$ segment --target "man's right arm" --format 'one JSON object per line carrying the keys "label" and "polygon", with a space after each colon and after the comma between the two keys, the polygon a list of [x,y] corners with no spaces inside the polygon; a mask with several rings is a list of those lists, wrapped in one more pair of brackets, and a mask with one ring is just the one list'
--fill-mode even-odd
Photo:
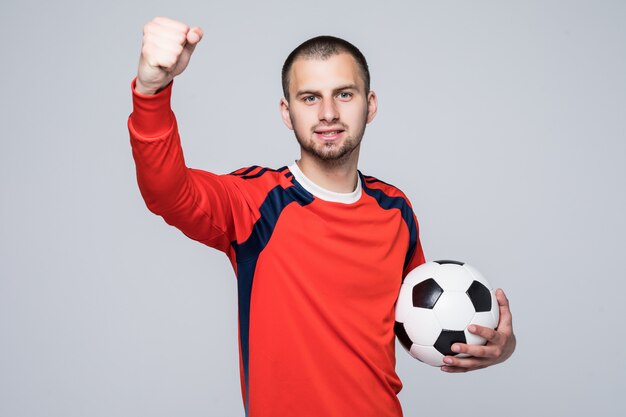
{"label": "man's right arm", "polygon": [[[226,180],[209,172],[188,168],[185,163],[175,116],[170,107],[170,100],[174,77],[185,69],[191,54],[202,34],[199,28],[191,30],[184,24],[163,18],[156,18],[144,26],[144,40],[138,75],[132,82],[133,111],[127,120],[139,188],[148,208],[154,213],[162,216],[167,223],[178,228],[189,237],[225,252],[229,251],[230,242],[236,238],[234,219],[249,217],[251,213],[244,213],[248,206],[244,201],[245,197]],[[196,41],[190,46],[190,39]]]}

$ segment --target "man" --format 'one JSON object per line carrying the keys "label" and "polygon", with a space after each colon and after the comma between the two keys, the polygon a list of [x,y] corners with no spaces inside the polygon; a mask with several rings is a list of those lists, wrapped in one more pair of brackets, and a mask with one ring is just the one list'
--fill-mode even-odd
{"label": "man", "polygon": [[[395,372],[394,304],[404,275],[425,261],[418,235],[418,222],[405,195],[395,187],[360,173],[357,168],[360,146],[366,124],[372,121],[377,111],[377,98],[369,86],[369,71],[362,53],[350,43],[334,37],[316,37],[302,44],[288,56],[283,69],[284,97],[279,104],[284,124],[294,131],[301,148],[301,159],[277,170],[255,166],[242,168],[224,176],[185,167],[176,121],[169,104],[173,78],[184,71],[203,31],[160,16],[145,25],[142,50],[137,77],[132,82],[134,109],[128,122],[139,187],[149,209],[193,239],[227,253],[237,276],[239,311],[239,339],[242,394],[246,415],[253,417],[402,416],[397,394],[403,386]],[[515,346],[508,303],[501,289],[497,295],[502,311],[498,331],[477,327],[476,332],[490,340],[486,346],[455,345],[460,351],[474,356],[464,359],[449,356],[444,371],[458,372],[485,367],[509,358]]]}

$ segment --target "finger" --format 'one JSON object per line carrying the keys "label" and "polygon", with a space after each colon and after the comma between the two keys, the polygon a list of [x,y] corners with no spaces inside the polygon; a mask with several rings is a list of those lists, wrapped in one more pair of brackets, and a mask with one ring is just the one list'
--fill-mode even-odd
{"label": "finger", "polygon": [[443,366],[440,368],[443,372],[452,373],[464,373],[469,371],[469,369],[450,366]]}
{"label": "finger", "polygon": [[502,288],[498,288],[496,291],[496,298],[500,307],[504,306],[509,307],[509,301],[507,297]]}
{"label": "finger", "polygon": [[201,28],[199,27],[194,27],[188,32],[187,37],[188,42],[195,44],[199,42],[202,38],[204,34]]}
{"label": "finger", "polygon": [[512,327],[512,315],[510,309],[509,301],[504,292],[501,288],[496,290],[496,296],[499,306],[499,310],[500,316],[498,326],[497,328],[500,330],[504,330],[509,331]]}
{"label": "finger", "polygon": [[488,341],[494,343],[496,343],[498,339],[498,333],[496,330],[486,327],[478,325],[468,325],[468,330],[472,333],[482,337]]}
{"label": "finger", "polygon": [[159,45],[166,45],[170,44],[179,45],[183,45],[187,40],[187,34],[173,30],[164,30],[154,31],[152,30],[149,32],[150,36],[150,41],[151,41]]}
{"label": "finger", "polygon": [[462,369],[466,371],[468,370],[472,370],[486,367],[489,363],[488,359],[478,358],[474,357],[466,358],[461,358],[450,356],[445,356],[443,360],[444,362],[444,367],[453,368],[452,371],[458,371]]}
{"label": "finger", "polygon": [[450,373],[465,373],[469,371],[472,371],[485,368],[486,366],[487,365],[482,365],[471,368],[466,368],[450,366],[445,366],[445,365],[440,368],[443,372]]}
{"label": "finger", "polygon": [[472,345],[459,343],[455,343],[452,347],[453,352],[461,353],[469,355],[475,358],[482,358],[495,359],[499,357],[502,353],[502,346],[494,344],[482,345]]}
{"label": "finger", "polygon": [[181,22],[171,19],[164,17],[155,17],[153,20],[154,22],[166,27],[173,29],[179,32],[187,33],[189,30],[189,26]]}
{"label": "finger", "polygon": [[142,52],[145,56],[149,65],[153,67],[158,67],[167,68],[175,65],[177,60],[178,52],[173,51],[172,47],[165,48],[163,47],[159,48],[159,47],[153,44],[147,44],[143,46]]}
{"label": "finger", "polygon": [[177,64],[180,54],[184,48],[180,45],[170,44],[168,45],[162,45],[158,46],[152,45],[146,45],[148,61],[152,66],[159,66],[169,71]]}
{"label": "finger", "polygon": [[191,29],[186,24],[165,18],[156,18],[147,24],[144,30],[144,33],[149,33],[154,40],[159,39],[161,44],[174,42],[182,46],[191,46],[197,44],[200,40],[203,34],[202,30],[197,27]]}
{"label": "finger", "polygon": [[192,52],[203,37],[203,31],[198,27],[196,27],[192,29],[186,34],[186,41],[185,48]]}

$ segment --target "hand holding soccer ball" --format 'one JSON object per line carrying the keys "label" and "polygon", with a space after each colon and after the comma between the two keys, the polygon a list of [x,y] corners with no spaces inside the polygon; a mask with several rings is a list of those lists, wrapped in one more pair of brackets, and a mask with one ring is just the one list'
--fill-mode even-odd
{"label": "hand holding soccer ball", "polygon": [[405,277],[396,305],[396,321],[395,330],[399,340],[405,349],[414,357],[433,366],[442,366],[442,371],[453,372],[462,372],[486,367],[506,360],[512,353],[515,347],[515,337],[512,330],[511,316],[507,300],[502,290],[493,291],[489,283],[475,268],[457,261],[437,261],[426,263],[416,268]]}
{"label": "hand holding soccer ball", "polygon": [[483,346],[477,346],[465,344],[456,344],[451,347],[453,351],[469,355],[468,359],[461,359],[458,357],[448,356],[443,359],[446,365],[441,368],[443,371],[452,373],[465,372],[472,370],[481,369],[504,361],[512,355],[516,345],[516,339],[512,327],[512,318],[507,297],[501,288],[496,291],[496,298],[498,302],[500,313],[500,319],[497,328],[493,330],[482,326],[474,326],[475,330],[470,329],[471,332],[484,338],[488,342]]}
{"label": "hand holding soccer ball", "polygon": [[184,23],[163,17],[157,17],[144,25],[144,33],[136,85],[137,92],[148,95],[153,94],[170,83],[173,78],[184,71],[196,46],[203,36],[203,32],[198,26],[191,29]]}

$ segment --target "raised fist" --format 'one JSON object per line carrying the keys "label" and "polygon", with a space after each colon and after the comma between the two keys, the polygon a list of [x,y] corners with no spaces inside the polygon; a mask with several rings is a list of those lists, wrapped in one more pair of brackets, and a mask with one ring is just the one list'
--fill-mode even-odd
{"label": "raised fist", "polygon": [[183,23],[163,17],[156,17],[144,25],[142,46],[135,90],[141,94],[153,94],[170,83],[173,78],[184,71],[197,44],[203,36],[203,31],[198,27],[190,28]]}

